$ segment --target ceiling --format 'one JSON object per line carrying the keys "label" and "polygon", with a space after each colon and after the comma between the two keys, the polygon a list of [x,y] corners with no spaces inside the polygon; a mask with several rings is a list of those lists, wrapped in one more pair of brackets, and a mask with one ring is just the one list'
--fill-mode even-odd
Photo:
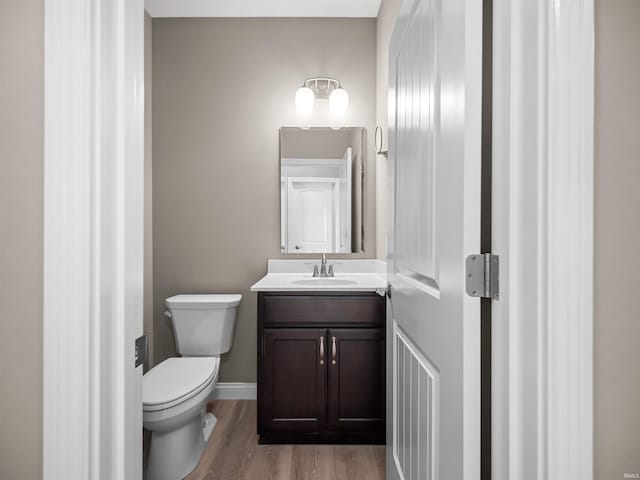
{"label": "ceiling", "polygon": [[378,12],[381,0],[145,0],[145,8],[152,17],[376,17]]}

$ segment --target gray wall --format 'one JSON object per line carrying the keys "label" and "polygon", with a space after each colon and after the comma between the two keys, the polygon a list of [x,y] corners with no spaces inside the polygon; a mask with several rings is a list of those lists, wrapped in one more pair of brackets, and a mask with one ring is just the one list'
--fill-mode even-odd
{"label": "gray wall", "polygon": [[351,130],[346,128],[341,129],[337,131],[329,128],[317,128],[306,130],[295,128],[285,127],[280,132],[281,143],[280,148],[280,156],[283,158],[298,158],[337,159],[342,158],[346,150],[351,144]]}
{"label": "gray wall", "polygon": [[640,187],[640,134],[638,118],[640,110],[640,2],[636,0],[596,0],[596,69],[595,154],[596,160],[595,183],[595,364],[595,480],[623,479],[624,473],[640,473],[640,278],[637,273],[640,269]]}
{"label": "gray wall", "polygon": [[2,170],[0,177],[0,304],[2,308],[2,332],[3,344],[0,350],[0,478],[30,480],[41,478],[42,461],[42,360],[43,236],[43,105],[44,31],[43,24],[44,4],[42,0],[3,0],[0,5],[0,159]]}
{"label": "gray wall", "polygon": [[145,97],[144,120],[144,281],[144,313],[143,328],[148,340],[148,361],[145,367],[149,366],[153,357],[153,252],[152,209],[152,18],[145,10],[144,29],[144,81]]}
{"label": "gray wall", "polygon": [[[376,124],[382,126],[384,150],[388,144],[388,105],[389,45],[402,0],[382,0],[378,14],[376,26],[377,35],[376,44]],[[388,212],[389,208],[388,187],[387,159],[380,155],[376,155],[376,221],[377,229],[376,234],[377,258],[384,260],[386,256],[386,239],[388,231]]]}
{"label": "gray wall", "polygon": [[[306,77],[325,75],[336,76],[350,93],[349,111],[338,124],[367,127],[369,137],[367,184],[370,198],[374,198],[375,176],[372,135],[375,126],[376,38],[376,19],[153,19],[153,153],[154,350],[156,363],[175,353],[173,334],[167,318],[163,316],[165,297],[182,292],[237,292],[243,295],[232,351],[223,358],[220,381],[255,381],[256,349],[256,297],[248,288],[265,273],[267,259],[280,257],[279,151],[278,134],[280,126],[337,124],[329,117],[327,105],[317,104],[313,117],[303,120],[295,113],[294,93]],[[375,257],[375,206],[370,203],[366,208],[365,257]]]}

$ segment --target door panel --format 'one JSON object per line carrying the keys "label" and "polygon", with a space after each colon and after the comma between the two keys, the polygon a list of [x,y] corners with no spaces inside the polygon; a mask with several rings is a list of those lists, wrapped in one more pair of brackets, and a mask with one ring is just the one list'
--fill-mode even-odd
{"label": "door panel", "polygon": [[436,455],[435,449],[438,433],[439,406],[438,401],[440,396],[438,371],[419,351],[415,345],[397,327],[393,333],[393,345],[394,385],[392,402],[396,406],[393,423],[395,427],[392,431],[393,456],[397,459],[399,469],[404,473],[404,478],[416,478],[422,480],[437,479],[434,459]]}
{"label": "door panel", "polygon": [[408,16],[406,28],[395,57],[390,60],[395,63],[397,107],[397,156],[403,160],[397,163],[397,179],[399,187],[396,192],[396,208],[404,214],[397,216],[396,268],[399,274],[405,275],[427,285],[437,288],[437,271],[435,249],[435,160],[436,146],[435,142],[439,119],[438,114],[439,102],[435,101],[439,87],[435,73],[435,49],[437,1],[421,0],[414,3],[414,11]]}
{"label": "door panel", "polygon": [[339,193],[337,189],[337,182],[315,181],[301,181],[289,179],[289,192],[291,200],[289,204],[288,226],[289,238],[288,244],[289,252],[307,253],[322,252],[336,252],[336,233],[338,229],[336,224],[337,216],[337,197]]}
{"label": "door panel", "polygon": [[[326,424],[326,341],[327,331],[323,329],[267,329],[264,334],[263,383],[268,389],[262,392],[264,409],[261,416],[263,427],[272,432],[283,432],[293,430],[300,432],[322,430]],[[322,359],[320,353],[321,341],[325,351]]]}
{"label": "door panel", "polygon": [[392,192],[388,265],[391,299],[392,352],[389,368],[392,407],[388,421],[392,423],[388,447],[388,478],[421,479],[480,478],[480,301],[466,296],[464,286],[464,259],[480,249],[481,86],[482,45],[482,3],[469,0],[404,0],[390,46],[389,137],[390,181]]}
{"label": "door panel", "polygon": [[329,365],[329,409],[328,418],[329,428],[333,430],[347,429],[352,430],[382,431],[384,427],[385,404],[384,399],[385,369],[385,360],[384,329],[361,329],[329,329]]}

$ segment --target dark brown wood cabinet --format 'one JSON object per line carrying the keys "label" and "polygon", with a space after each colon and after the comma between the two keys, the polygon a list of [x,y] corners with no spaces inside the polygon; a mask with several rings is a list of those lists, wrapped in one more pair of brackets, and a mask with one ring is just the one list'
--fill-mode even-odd
{"label": "dark brown wood cabinet", "polygon": [[258,431],[262,443],[385,443],[385,298],[373,293],[304,293],[259,293],[258,300]]}
{"label": "dark brown wood cabinet", "polygon": [[363,431],[375,431],[383,424],[385,415],[384,397],[385,387],[385,345],[384,330],[380,328],[372,329],[364,328],[360,329],[329,329],[328,334],[331,355],[328,367],[328,426],[329,430],[354,432]]}
{"label": "dark brown wood cabinet", "polygon": [[264,352],[263,357],[263,388],[261,398],[263,410],[269,414],[264,417],[267,430],[274,432],[314,432],[324,427],[326,420],[327,382],[325,365],[320,363],[319,347],[321,339],[326,337],[326,331],[319,329],[297,329],[265,329],[263,337]]}

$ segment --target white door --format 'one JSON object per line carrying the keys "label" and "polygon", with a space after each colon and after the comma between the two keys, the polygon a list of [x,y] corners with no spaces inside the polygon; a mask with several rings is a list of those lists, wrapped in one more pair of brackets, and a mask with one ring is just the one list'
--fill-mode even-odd
{"label": "white door", "polygon": [[338,252],[343,253],[352,253],[352,247],[351,234],[352,226],[352,148],[348,146],[343,157],[344,165],[344,173],[341,177],[340,182],[340,232],[339,239],[340,243]]}
{"label": "white door", "polygon": [[482,2],[469,0],[404,0],[390,45],[389,150],[392,192],[391,226],[388,258],[392,346],[388,367],[390,410],[388,444],[388,479],[427,480],[480,479],[480,303],[465,294],[465,257],[480,249],[481,85],[482,39]]}
{"label": "white door", "polygon": [[337,210],[337,181],[301,181],[289,179],[289,207],[287,227],[288,233],[288,251],[300,253],[335,252],[336,240],[336,235],[339,229]]}

